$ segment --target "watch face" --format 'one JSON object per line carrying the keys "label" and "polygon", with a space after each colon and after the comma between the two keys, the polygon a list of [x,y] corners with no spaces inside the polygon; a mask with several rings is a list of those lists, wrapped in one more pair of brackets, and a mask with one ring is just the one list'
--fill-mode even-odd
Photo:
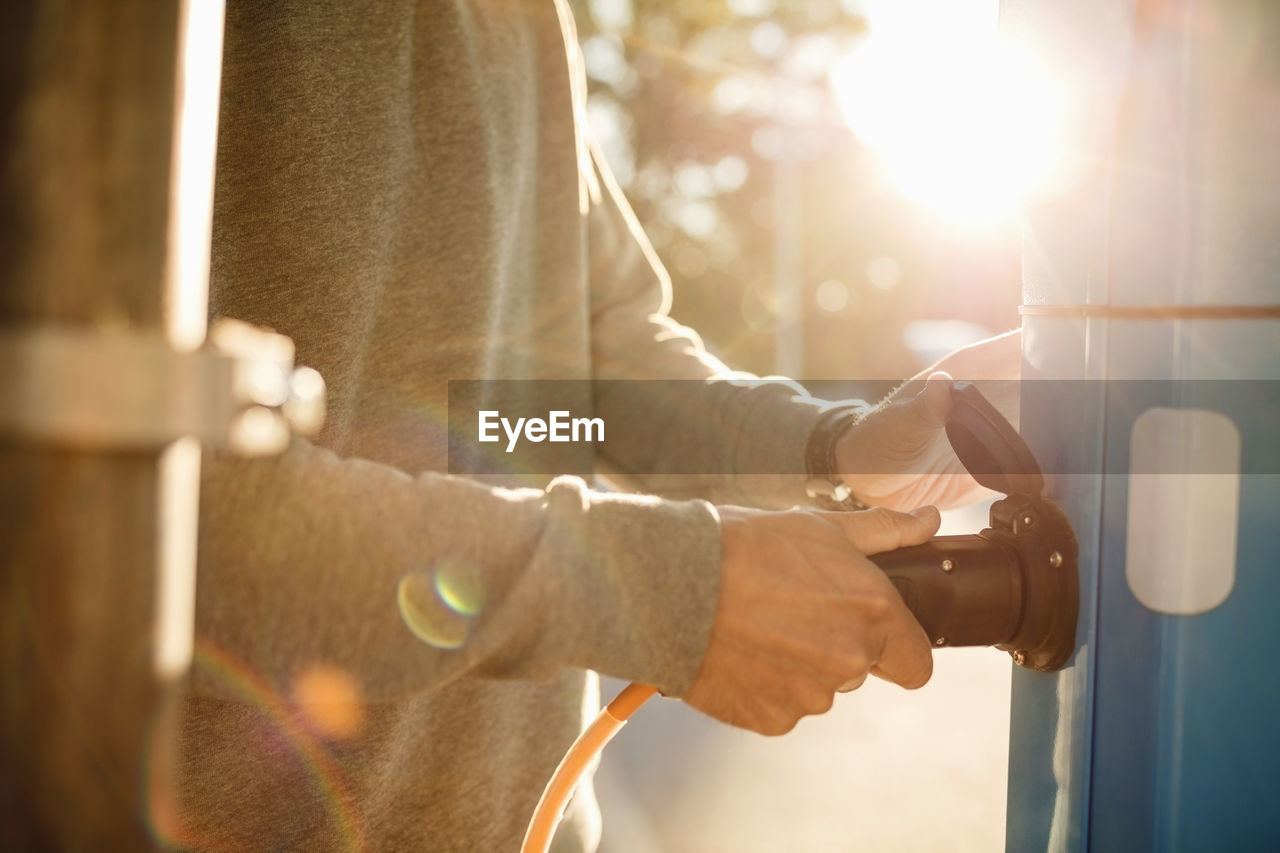
{"label": "watch face", "polygon": [[1003,494],[1038,495],[1044,487],[1043,477],[1034,456],[1020,436],[997,409],[985,399],[974,385],[966,382],[955,382],[952,388],[953,407],[945,427],[952,448],[968,472],[981,485]]}
{"label": "watch face", "polygon": [[825,479],[817,478],[808,480],[805,485],[806,494],[813,499],[838,505],[845,504],[861,506],[860,502],[854,501],[851,488],[842,483],[836,483]]}

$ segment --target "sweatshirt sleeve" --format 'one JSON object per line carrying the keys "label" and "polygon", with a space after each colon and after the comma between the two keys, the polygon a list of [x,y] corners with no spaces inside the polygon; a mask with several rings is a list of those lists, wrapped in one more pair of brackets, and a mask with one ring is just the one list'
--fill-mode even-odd
{"label": "sweatshirt sleeve", "polygon": [[[780,378],[763,379],[730,370],[706,350],[696,333],[670,319],[671,281],[598,151],[593,157],[600,188],[589,215],[593,364],[597,390],[596,409],[610,429],[609,455],[600,461],[604,472],[628,485],[661,494],[705,497],[716,502],[782,508],[813,503],[805,491],[805,450],[818,419],[832,404],[810,397],[798,383]],[[613,382],[609,380],[696,380],[679,382]]]}
{"label": "sweatshirt sleeve", "polygon": [[[563,666],[582,667],[655,685],[669,695],[680,695],[695,677],[717,600],[720,533],[714,509],[705,502],[593,493],[579,479],[563,476],[544,489],[495,489],[474,481],[430,472],[415,479],[391,467],[339,456],[297,439],[286,454],[275,459],[245,460],[212,455],[206,461],[202,493],[201,574],[197,599],[198,648],[236,661],[275,685],[287,685],[304,666],[337,666],[357,678],[364,697],[376,702],[439,686],[466,674],[547,679]],[[216,695],[233,687],[212,668],[198,668],[194,689]]]}

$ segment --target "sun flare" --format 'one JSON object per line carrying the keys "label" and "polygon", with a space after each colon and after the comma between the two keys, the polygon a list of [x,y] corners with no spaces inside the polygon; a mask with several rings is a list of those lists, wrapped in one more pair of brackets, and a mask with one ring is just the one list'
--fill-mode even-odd
{"label": "sun flare", "polygon": [[997,42],[994,34],[972,28],[880,26],[873,19],[862,45],[831,68],[831,83],[846,122],[860,140],[879,155],[890,178],[909,199],[957,219],[979,222],[1011,214],[1021,197],[1040,186],[1053,172],[1060,121],[1060,96],[1034,61]]}

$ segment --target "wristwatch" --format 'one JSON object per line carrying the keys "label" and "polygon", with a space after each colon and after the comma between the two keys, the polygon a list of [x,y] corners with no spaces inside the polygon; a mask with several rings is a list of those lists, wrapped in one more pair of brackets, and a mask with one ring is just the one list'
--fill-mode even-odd
{"label": "wristwatch", "polygon": [[834,407],[822,415],[811,434],[806,451],[806,493],[818,508],[826,510],[847,511],[867,509],[867,505],[854,496],[850,488],[843,482],[837,469],[835,454],[837,443],[846,430],[863,417],[870,407],[860,402]]}

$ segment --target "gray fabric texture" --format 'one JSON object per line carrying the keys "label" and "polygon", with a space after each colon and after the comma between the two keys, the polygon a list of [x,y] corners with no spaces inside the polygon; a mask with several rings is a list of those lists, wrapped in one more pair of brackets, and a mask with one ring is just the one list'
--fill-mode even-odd
{"label": "gray fabric texture", "polygon": [[[199,849],[515,850],[545,780],[596,706],[593,671],[650,683],[678,697],[696,675],[716,605],[721,537],[710,500],[785,507],[803,502],[804,445],[821,408],[788,385],[739,386],[691,332],[668,319],[669,282],[607,171],[594,162],[581,128],[582,80],[568,13],[551,0],[393,0],[370,4],[302,1],[228,4],[216,189],[210,311],[277,329],[296,341],[299,362],[319,368],[329,384],[329,417],[321,435],[271,460],[206,456],[202,496],[196,664],[182,703],[178,819],[160,823],[173,845]],[[590,413],[626,432],[625,446],[600,463],[629,487],[668,496],[595,492],[576,478],[518,477],[482,482],[446,475],[446,382],[452,378],[592,378],[707,378],[696,399],[599,399]],[[589,784],[582,786],[557,837],[556,850],[591,850],[600,832]],[[753,477],[678,477],[688,457],[730,453]],[[678,773],[680,756],[654,755]]]}

